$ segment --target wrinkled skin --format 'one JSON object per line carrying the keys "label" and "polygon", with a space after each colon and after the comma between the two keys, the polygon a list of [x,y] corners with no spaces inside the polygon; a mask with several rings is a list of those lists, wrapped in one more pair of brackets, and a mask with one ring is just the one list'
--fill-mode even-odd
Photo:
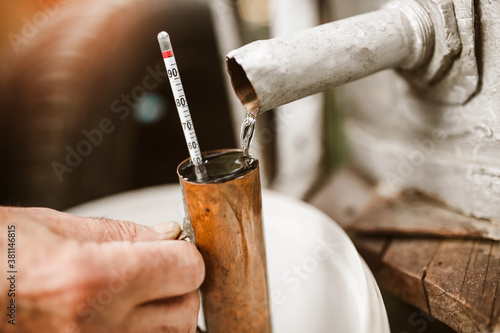
{"label": "wrinkled skin", "polygon": [[0,207],[0,250],[3,274],[7,272],[8,225],[16,225],[16,241],[16,326],[8,324],[7,310],[10,300],[8,293],[10,282],[4,278],[0,279],[0,299],[2,311],[1,332],[62,332],[66,333],[107,332],[195,332],[200,303],[197,289],[204,279],[204,265],[201,255],[193,244],[175,239],[181,230],[176,222],[169,222],[153,227],[140,226],[131,222],[97,218],[85,218],[42,208],[14,208]]}

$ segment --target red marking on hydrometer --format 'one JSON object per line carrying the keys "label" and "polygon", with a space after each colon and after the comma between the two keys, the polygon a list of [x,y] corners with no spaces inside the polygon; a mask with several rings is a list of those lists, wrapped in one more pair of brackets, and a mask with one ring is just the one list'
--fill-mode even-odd
{"label": "red marking on hydrometer", "polygon": [[162,52],[163,56],[164,59],[172,57],[174,55],[172,50],[166,50],[168,51],[164,51]]}

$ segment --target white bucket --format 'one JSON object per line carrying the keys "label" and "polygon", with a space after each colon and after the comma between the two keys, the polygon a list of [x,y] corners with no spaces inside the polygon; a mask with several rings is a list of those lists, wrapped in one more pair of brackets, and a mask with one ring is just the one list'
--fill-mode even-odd
{"label": "white bucket", "polygon": [[[263,194],[263,211],[273,328],[273,333],[326,333],[330,332],[353,333],[390,333],[385,308],[378,288],[371,273],[346,234],[334,221],[314,207],[303,202],[264,189]],[[148,225],[152,225],[170,220],[183,221],[183,208],[180,188],[176,185],[166,185],[123,193],[91,202],[72,208],[68,212],[83,216],[105,216],[110,218],[128,220]]]}

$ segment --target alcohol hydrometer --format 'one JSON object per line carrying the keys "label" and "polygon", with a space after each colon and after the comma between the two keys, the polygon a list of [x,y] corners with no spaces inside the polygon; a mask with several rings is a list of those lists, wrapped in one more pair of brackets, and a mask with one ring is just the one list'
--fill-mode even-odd
{"label": "alcohol hydrometer", "polygon": [[157,38],[162,52],[167,72],[179,116],[181,121],[184,134],[190,155],[191,161],[195,166],[196,175],[199,180],[206,178],[207,176],[206,170],[202,158],[195,130],[191,117],[190,112],[178,69],[169,36],[164,30],[158,34]]}

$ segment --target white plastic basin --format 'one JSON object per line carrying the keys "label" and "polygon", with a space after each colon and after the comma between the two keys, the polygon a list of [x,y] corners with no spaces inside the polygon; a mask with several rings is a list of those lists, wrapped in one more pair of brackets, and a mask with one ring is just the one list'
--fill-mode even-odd
{"label": "white plastic basin", "polygon": [[[269,191],[263,190],[263,210],[273,328],[274,333],[325,333],[329,332],[354,333],[390,333],[386,312],[379,290],[371,273],[346,234],[334,221],[314,207],[303,202]],[[183,211],[180,187],[176,185],[166,185],[133,191],[111,196],[72,208],[68,212],[83,216],[105,216],[110,218],[128,220],[148,225],[152,225],[170,220],[182,221]]]}

